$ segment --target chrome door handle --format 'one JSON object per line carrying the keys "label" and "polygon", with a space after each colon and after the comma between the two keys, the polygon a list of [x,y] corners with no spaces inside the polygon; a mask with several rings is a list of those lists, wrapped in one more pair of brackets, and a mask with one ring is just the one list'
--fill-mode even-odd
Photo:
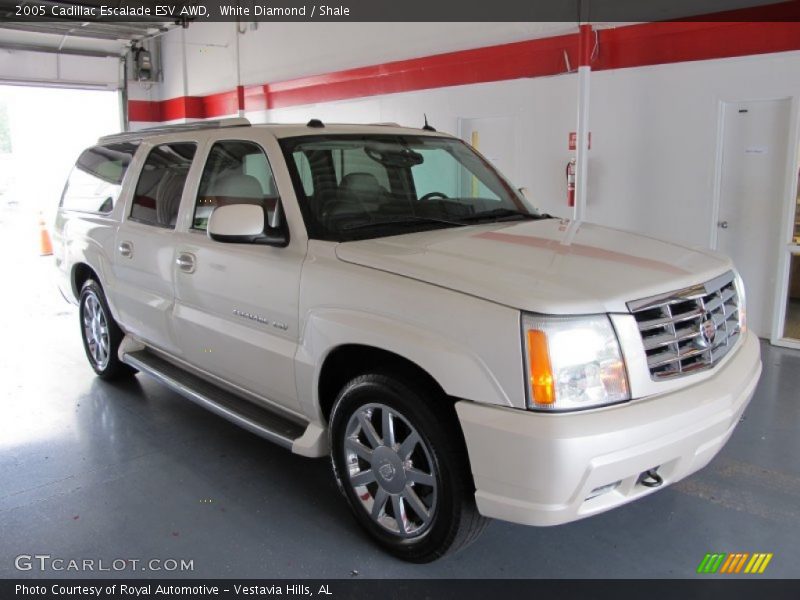
{"label": "chrome door handle", "polygon": [[176,259],[176,264],[180,270],[186,273],[192,273],[195,271],[196,263],[196,258],[194,254],[186,252],[181,252]]}
{"label": "chrome door handle", "polygon": [[724,229],[728,229],[729,225],[727,221],[719,221],[717,225],[718,225],[719,228]]}
{"label": "chrome door handle", "polygon": [[124,241],[119,243],[118,247],[118,251],[120,255],[127,258],[131,258],[133,255],[133,244],[128,241]]}

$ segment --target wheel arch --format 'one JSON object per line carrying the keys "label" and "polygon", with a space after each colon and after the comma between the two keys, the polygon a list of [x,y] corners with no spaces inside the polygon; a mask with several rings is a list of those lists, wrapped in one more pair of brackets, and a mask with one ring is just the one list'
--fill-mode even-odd
{"label": "wheel arch", "polygon": [[378,372],[394,374],[404,379],[413,379],[432,391],[441,398],[449,398],[441,385],[428,371],[413,361],[399,354],[379,347],[356,343],[346,343],[333,348],[327,355],[321,367],[317,385],[317,392],[320,410],[326,422],[329,420],[332,407],[341,389],[347,382],[360,375],[373,372]]}
{"label": "wheel arch", "polygon": [[505,406],[513,406],[505,390],[482,357],[458,341],[428,328],[423,328],[416,324],[381,315],[337,308],[319,310],[310,314],[306,321],[301,343],[295,356],[297,389],[304,412],[325,427],[333,401],[344,383],[371,368],[393,368],[416,378],[447,397]]}
{"label": "wheel arch", "polygon": [[81,289],[87,280],[91,279],[95,280],[102,288],[102,283],[96,271],[91,266],[84,262],[78,262],[73,265],[70,280],[73,294],[77,301],[80,297]]}

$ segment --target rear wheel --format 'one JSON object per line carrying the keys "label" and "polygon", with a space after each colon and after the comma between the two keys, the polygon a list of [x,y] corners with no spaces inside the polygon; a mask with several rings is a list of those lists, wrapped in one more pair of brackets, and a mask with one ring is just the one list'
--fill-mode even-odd
{"label": "rear wheel", "polygon": [[355,378],[343,388],[332,410],[330,431],[333,468],[339,485],[359,523],[382,547],[398,557],[415,562],[429,562],[463,547],[474,541],[489,521],[480,516],[474,502],[474,492],[465,450],[452,405],[420,386],[405,383],[388,375],[371,374]]}
{"label": "rear wheel", "polygon": [[82,286],[79,303],[79,315],[84,349],[90,364],[98,376],[104,379],[112,379],[135,374],[136,370],[120,361],[117,353],[124,334],[112,317],[102,289],[96,281],[89,279]]}

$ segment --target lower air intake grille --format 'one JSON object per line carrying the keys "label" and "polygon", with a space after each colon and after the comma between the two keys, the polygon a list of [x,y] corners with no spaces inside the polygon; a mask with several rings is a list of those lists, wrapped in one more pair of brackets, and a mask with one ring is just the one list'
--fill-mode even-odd
{"label": "lower air intake grille", "polygon": [[731,271],[706,283],[677,291],[628,303],[628,308],[636,319],[646,354],[649,371],[653,380],[659,380],[687,375],[711,368],[722,359],[735,344],[740,334],[740,303],[734,273]]}

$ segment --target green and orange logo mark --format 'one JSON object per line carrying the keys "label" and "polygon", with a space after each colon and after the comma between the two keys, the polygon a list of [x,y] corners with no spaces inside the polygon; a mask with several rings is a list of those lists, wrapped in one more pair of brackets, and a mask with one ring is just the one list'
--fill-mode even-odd
{"label": "green and orange logo mark", "polygon": [[697,568],[697,574],[736,574],[740,573],[749,574],[759,574],[764,573],[773,556],[773,553],[707,553]]}

